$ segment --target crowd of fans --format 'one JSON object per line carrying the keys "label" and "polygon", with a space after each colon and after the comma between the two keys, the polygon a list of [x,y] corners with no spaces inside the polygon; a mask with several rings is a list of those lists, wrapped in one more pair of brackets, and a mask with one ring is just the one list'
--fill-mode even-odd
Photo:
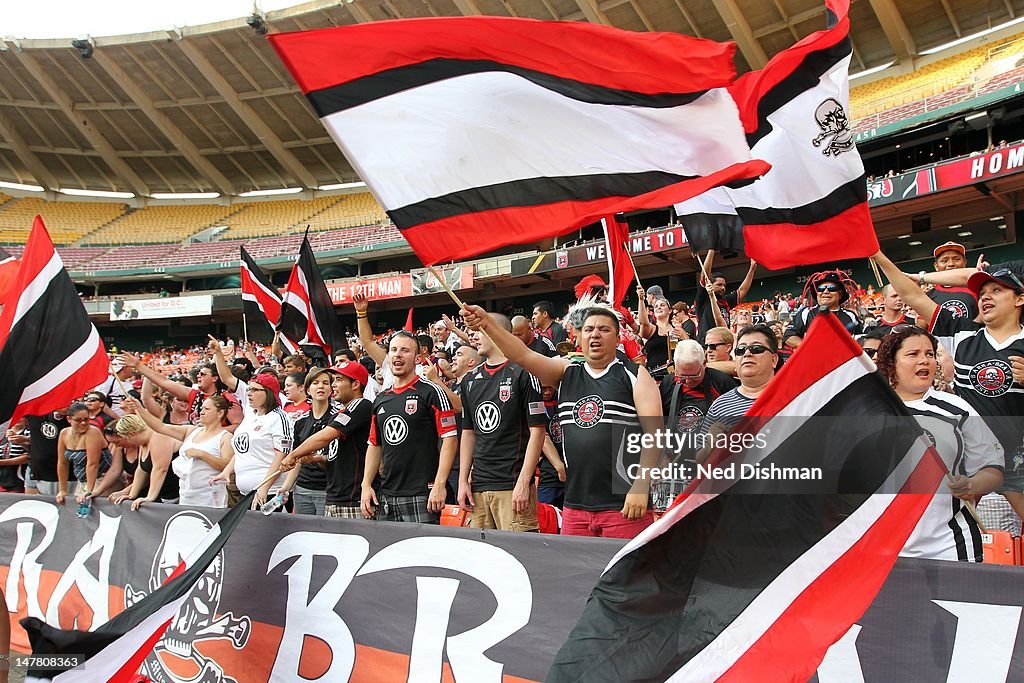
{"label": "crowd of fans", "polygon": [[[366,298],[354,299],[359,333],[329,358],[315,347],[288,354],[277,339],[270,347],[213,338],[187,349],[160,348],[144,354],[115,353],[107,380],[63,411],[25,418],[6,433],[0,448],[0,491],[33,493],[85,503],[101,495],[136,510],[151,501],[223,508],[255,489],[254,507],[333,517],[436,523],[446,506],[460,506],[474,528],[538,531],[538,510],[560,509],[562,534],[631,538],[647,526],[685,484],[684,478],[653,483],[624,472],[623,447],[632,435],[664,429],[711,438],[729,433],[802,341],[815,317],[831,311],[875,361],[889,384],[920,422],[937,416],[956,426],[946,440],[931,433],[952,475],[907,549],[907,554],[980,561],[980,533],[971,508],[977,499],[989,528],[1020,532],[1024,485],[1021,413],[1024,375],[1024,267],[1017,263],[968,267],[964,246],[950,242],[935,248],[935,271],[906,275],[881,253],[873,257],[891,285],[862,288],[840,269],[815,272],[798,295],[781,292],[761,301],[744,302],[758,265],[731,292],[724,277],[713,271],[713,251],[704,261],[694,302],[671,301],[660,287],[637,288],[637,308],[612,307],[601,280],[591,275],[577,289],[578,302],[562,313],[548,301],[537,301],[530,316],[509,317],[469,305],[419,331],[374,335]],[[634,450],[639,467],[703,462],[711,448],[696,444],[668,454],[646,443]]]}

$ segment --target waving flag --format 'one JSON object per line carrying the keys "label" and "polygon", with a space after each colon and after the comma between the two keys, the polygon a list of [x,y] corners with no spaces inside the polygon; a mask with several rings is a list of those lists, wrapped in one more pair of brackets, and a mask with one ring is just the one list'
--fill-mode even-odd
{"label": "waving flag", "polygon": [[614,214],[601,218],[606,240],[606,249],[609,271],[609,285],[608,298],[614,309],[619,309],[628,293],[629,286],[636,277],[636,271],[632,260],[627,250],[627,242],[629,238],[629,228],[627,223]]}
{"label": "waving flag", "polygon": [[742,225],[745,254],[771,270],[832,260],[870,256],[880,248],[868,210],[864,166],[855,146],[849,118],[849,64],[853,53],[849,36],[849,0],[826,0],[830,28],[811,35],[775,56],[763,69],[743,75],[729,89],[738,105],[753,156],[768,161],[773,168],[759,180],[741,188],[724,188],[675,206],[695,251],[740,244],[736,230]]}
{"label": "waving flag", "polygon": [[718,467],[822,467],[820,481],[795,482],[767,479],[698,480],[685,491],[665,515],[626,546],[610,562],[546,679],[548,683],[644,681],[808,681],[828,650],[869,607],[941,481],[945,468],[904,406],[843,327],[829,314],[816,318],[804,343],[730,435],[763,436],[763,446],[735,454],[716,450],[709,461]]}
{"label": "waving flag", "polygon": [[463,17],[389,21],[269,36],[270,41],[340,148],[425,264],[470,257],[510,244],[522,244],[570,232],[610,213],[669,206],[717,186],[758,177],[768,166],[751,158],[734,102],[725,89],[734,77],[733,46],[669,33],[635,33],[590,24],[487,17]]}
{"label": "waving flag", "polygon": [[0,306],[4,305],[8,291],[9,290],[18,271],[18,260],[5,250],[0,247]]}
{"label": "waving flag", "polygon": [[[255,321],[263,318],[273,331],[281,317],[282,297],[280,292],[243,246],[240,249],[240,279],[243,310],[247,317]],[[282,334],[281,339],[282,345],[288,353],[298,352],[298,343]]]}
{"label": "waving flag", "polygon": [[181,558],[181,562],[160,588],[90,632],[55,628],[34,617],[25,618],[21,622],[29,637],[33,655],[42,658],[46,656],[74,655],[85,659],[76,668],[62,673],[45,669],[29,669],[25,683],[135,683],[140,667],[175,618],[196,584],[216,558],[250,506],[255,495],[255,490],[245,496],[202,538],[198,539],[198,545],[187,558]]}
{"label": "waving flag", "polygon": [[77,291],[52,243],[41,217],[37,216],[6,301],[0,314],[0,376],[3,380],[0,390],[0,432],[23,415],[39,415],[68,406],[71,401],[103,382],[108,375],[109,360],[99,334],[90,320]]}
{"label": "waving flag", "polygon": [[344,348],[344,334],[325,283],[316,263],[307,235],[302,241],[298,261],[293,268],[282,299],[281,314],[276,328],[286,337],[302,345],[322,349],[328,363],[333,349]]}

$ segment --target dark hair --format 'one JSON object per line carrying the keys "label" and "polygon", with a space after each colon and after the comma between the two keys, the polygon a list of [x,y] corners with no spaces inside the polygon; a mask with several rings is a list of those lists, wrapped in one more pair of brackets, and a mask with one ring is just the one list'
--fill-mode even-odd
{"label": "dark hair", "polygon": [[620,325],[618,317],[611,309],[600,306],[596,306],[585,309],[581,317],[584,325],[590,317],[597,316],[602,316],[611,319],[616,333],[620,333]]}
{"label": "dark hair", "polygon": [[266,388],[261,385],[259,385],[261,389],[263,389],[266,396],[266,401],[263,407],[264,410],[267,414],[280,406],[279,397],[277,393]]}
{"label": "dark hair", "polygon": [[335,352],[335,359],[340,356],[342,356],[353,362],[357,360],[355,352],[348,348],[343,348],[345,349],[340,349]]}
{"label": "dark hair", "polygon": [[419,346],[423,348],[427,349],[428,353],[433,351],[434,345],[434,340],[432,336],[428,334],[417,334],[416,337]]}
{"label": "dark hair", "polygon": [[[294,373],[289,373],[285,376],[285,380],[290,379],[297,385],[301,387],[304,387],[306,377],[308,373],[300,372],[292,372]],[[284,382],[282,382],[282,387],[284,386]]]}
{"label": "dark hair", "polygon": [[735,347],[740,346],[740,341],[743,337],[753,333],[759,333],[766,337],[767,343],[766,345],[773,354],[779,354],[778,341],[773,330],[768,324],[762,323],[746,326],[736,332],[735,339]]}
{"label": "dark hair", "polygon": [[930,341],[933,351],[937,351],[937,341],[934,336],[922,328],[915,326],[907,326],[899,331],[890,333],[883,339],[874,359],[879,370],[891,386],[895,387],[895,359],[897,354],[905,341],[911,337],[924,336]]}
{"label": "dark hair", "polygon": [[68,416],[72,415],[78,412],[84,411],[88,412],[88,406],[84,402],[80,401],[73,401],[68,408],[67,413]]}
{"label": "dark hair", "polygon": [[218,392],[227,390],[227,386],[221,381],[218,369],[216,363],[212,362],[205,363],[199,366],[199,370],[206,369],[210,371],[215,379],[215,387]]}
{"label": "dark hair", "polygon": [[230,368],[232,375],[236,378],[244,382],[248,382],[251,378],[251,372],[243,365],[232,365]]}
{"label": "dark hair", "polygon": [[100,401],[108,407],[112,407],[112,399],[104,393],[99,391],[94,390],[86,393],[84,397],[93,396],[98,397]]}
{"label": "dark hair", "polygon": [[534,311],[539,311],[548,315],[549,317],[554,318],[554,307],[551,301],[545,300],[541,300],[543,301],[536,302],[533,307]]}
{"label": "dark hair", "polygon": [[720,272],[712,272],[709,277],[710,277],[710,282],[713,283],[718,279],[727,280],[724,274]]}

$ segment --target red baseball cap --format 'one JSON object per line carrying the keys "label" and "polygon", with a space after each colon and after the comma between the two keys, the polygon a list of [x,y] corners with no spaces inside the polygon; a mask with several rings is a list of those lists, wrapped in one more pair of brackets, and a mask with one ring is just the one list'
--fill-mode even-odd
{"label": "red baseball cap", "polygon": [[350,379],[359,382],[362,387],[367,387],[369,379],[369,374],[367,370],[361,363],[353,361],[345,361],[335,366],[333,370]]}
{"label": "red baseball cap", "polygon": [[269,373],[261,373],[252,378],[251,382],[262,386],[275,394],[280,394],[281,390],[280,383],[276,375]]}
{"label": "red baseball cap", "polygon": [[966,250],[964,245],[953,241],[948,241],[940,245],[933,250],[933,258],[937,259],[940,254],[946,251],[957,251],[961,256],[966,256]]}

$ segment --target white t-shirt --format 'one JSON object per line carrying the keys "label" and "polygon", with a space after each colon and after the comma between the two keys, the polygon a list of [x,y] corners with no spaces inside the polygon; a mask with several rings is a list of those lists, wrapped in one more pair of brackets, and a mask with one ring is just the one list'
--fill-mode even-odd
{"label": "white t-shirt", "polygon": [[[972,476],[985,467],[995,467],[1002,471],[1004,464],[1003,450],[997,438],[977,412],[963,399],[955,395],[930,389],[922,399],[905,403],[907,407],[930,437],[947,468],[954,475]],[[983,554],[980,531],[975,521],[960,500],[952,496],[943,477],[932,500],[900,554],[904,556],[934,559],[982,562]]]}
{"label": "white t-shirt", "polygon": [[226,484],[221,482],[214,486],[209,485],[209,479],[217,475],[219,471],[199,458],[187,457],[183,454],[188,450],[198,450],[220,459],[220,444],[222,436],[228,432],[221,430],[213,436],[201,442],[194,440],[202,429],[194,429],[187,435],[179,449],[180,456],[172,461],[172,471],[178,476],[180,495],[179,504],[223,508],[227,503]]}
{"label": "white t-shirt", "polygon": [[[235,468],[236,484],[240,492],[244,495],[260,484],[267,475],[275,457],[275,450],[290,450],[292,437],[292,422],[280,407],[259,416],[249,405],[246,395],[247,384],[240,380],[236,387],[235,394],[242,397],[240,401],[244,410],[244,418],[235,431],[232,440],[232,445],[235,455]],[[276,494],[280,489],[286,477],[283,473],[270,489],[271,495]]]}

